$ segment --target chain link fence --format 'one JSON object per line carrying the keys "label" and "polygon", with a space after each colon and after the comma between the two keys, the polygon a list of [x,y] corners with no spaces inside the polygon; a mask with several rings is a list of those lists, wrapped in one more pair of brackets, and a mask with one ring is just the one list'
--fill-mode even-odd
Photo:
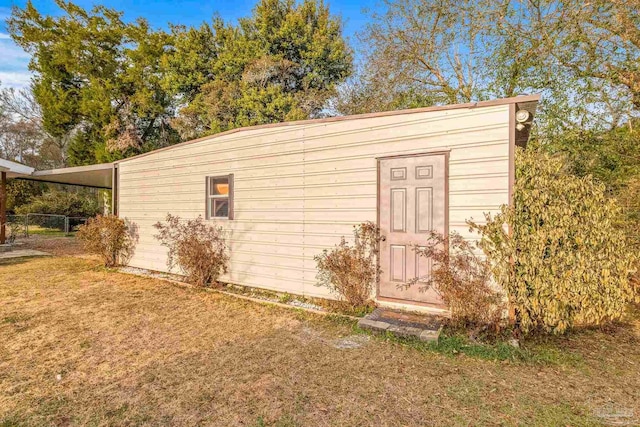
{"label": "chain link fence", "polygon": [[24,215],[7,215],[7,234],[11,241],[18,237],[28,237],[31,235],[62,235],[67,236],[77,231],[78,227],[86,222],[88,218],[80,217],[72,217],[61,215],[28,213]]}

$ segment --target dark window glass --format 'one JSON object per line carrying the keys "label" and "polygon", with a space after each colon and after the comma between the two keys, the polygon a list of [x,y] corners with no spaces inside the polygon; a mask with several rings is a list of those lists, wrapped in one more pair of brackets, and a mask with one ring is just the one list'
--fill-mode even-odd
{"label": "dark window glass", "polygon": [[229,193],[230,187],[229,180],[230,182],[228,175],[223,177],[208,177],[207,212],[207,218],[229,218],[230,195]]}
{"label": "dark window glass", "polygon": [[229,211],[229,206],[228,199],[224,198],[226,199],[214,199],[214,202],[213,217],[228,217]]}

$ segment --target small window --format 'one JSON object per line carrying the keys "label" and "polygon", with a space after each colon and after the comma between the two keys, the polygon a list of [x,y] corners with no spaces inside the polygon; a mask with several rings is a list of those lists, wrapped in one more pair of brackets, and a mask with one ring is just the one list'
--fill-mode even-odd
{"label": "small window", "polygon": [[233,219],[233,175],[211,177],[207,177],[206,186],[206,200],[207,204],[206,211],[206,217],[209,219],[221,218],[222,219]]}

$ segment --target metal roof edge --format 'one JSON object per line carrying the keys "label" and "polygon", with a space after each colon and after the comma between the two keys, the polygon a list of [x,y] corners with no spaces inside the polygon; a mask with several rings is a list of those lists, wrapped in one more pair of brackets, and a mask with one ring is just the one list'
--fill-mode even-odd
{"label": "metal roof edge", "polygon": [[82,172],[87,172],[92,171],[112,169],[114,167],[114,163],[102,163],[98,164],[82,166],[63,168],[35,171],[31,174],[34,176],[45,176],[63,174],[67,173]]}

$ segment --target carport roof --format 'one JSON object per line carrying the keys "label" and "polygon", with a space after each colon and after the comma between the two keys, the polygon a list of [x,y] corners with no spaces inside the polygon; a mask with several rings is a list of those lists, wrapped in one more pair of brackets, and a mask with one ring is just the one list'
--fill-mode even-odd
{"label": "carport roof", "polygon": [[25,165],[7,160],[0,159],[0,171],[3,170],[7,172],[7,177],[12,178],[54,183],[56,183],[108,189],[112,188],[113,163],[107,163],[85,166],[37,171]]}
{"label": "carport roof", "polygon": [[27,174],[32,174],[35,169],[20,163],[15,162],[0,158],[0,172]]}

